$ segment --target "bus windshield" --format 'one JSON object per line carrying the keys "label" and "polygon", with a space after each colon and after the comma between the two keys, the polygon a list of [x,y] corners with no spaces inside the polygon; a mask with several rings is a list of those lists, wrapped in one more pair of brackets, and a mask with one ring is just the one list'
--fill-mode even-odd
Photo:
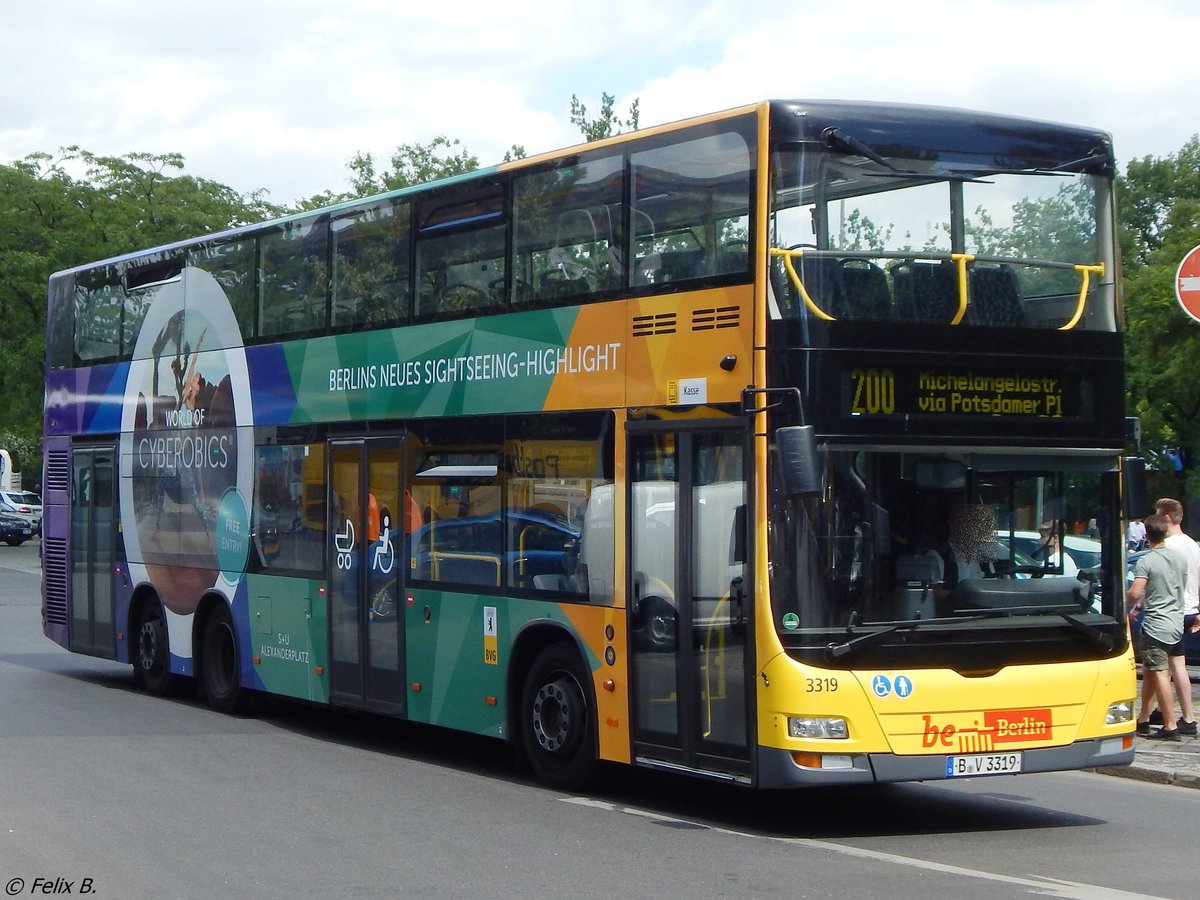
{"label": "bus windshield", "polygon": [[933,455],[928,453],[845,450],[827,453],[827,491],[822,502],[778,500],[772,519],[772,591],[776,623],[782,636],[824,642],[831,633],[873,624],[938,620],[957,622],[993,615],[1000,617],[1066,614],[1121,619],[1120,579],[1113,577],[1122,562],[1116,533],[1116,477],[1088,459],[1000,454]]}
{"label": "bus windshield", "polygon": [[1103,226],[1110,205],[1110,181],[1104,174],[1089,174],[1090,160],[1063,160],[1056,166],[1012,169],[997,165],[997,153],[941,159],[937,153],[885,156],[850,136],[785,145],[775,152],[772,231],[774,315],[826,320],[871,319],[938,324],[1105,330],[1116,329],[1110,237]]}

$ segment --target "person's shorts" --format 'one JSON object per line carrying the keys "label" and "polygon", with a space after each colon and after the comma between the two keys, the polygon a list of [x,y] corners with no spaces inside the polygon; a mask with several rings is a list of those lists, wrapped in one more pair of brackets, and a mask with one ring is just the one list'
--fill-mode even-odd
{"label": "person's shorts", "polygon": [[1140,652],[1143,670],[1148,671],[1164,671],[1168,669],[1168,649],[1155,642],[1147,640],[1142,643]]}
{"label": "person's shorts", "polygon": [[1183,635],[1179,641],[1168,649],[1168,656],[1184,656],[1185,652],[1184,641],[1190,632],[1192,625],[1199,616],[1196,614],[1185,615]]}

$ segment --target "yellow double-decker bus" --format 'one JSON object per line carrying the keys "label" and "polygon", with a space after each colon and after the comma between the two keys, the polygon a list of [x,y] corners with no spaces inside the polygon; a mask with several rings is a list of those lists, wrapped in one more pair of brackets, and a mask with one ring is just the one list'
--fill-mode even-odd
{"label": "yellow double-decker bus", "polygon": [[493,736],[520,746],[537,776],[563,788],[583,785],[605,761],[764,787],[936,779],[1124,764],[1132,759],[1134,667],[1122,597],[1123,362],[1110,137],[1101,131],[963,111],[862,103],[773,101],[636,132],[340,206],[123,256],[54,275],[49,284],[44,498],[45,634],[68,649],[127,662],[146,689],[162,695],[195,678],[213,707],[231,711],[257,690]]}

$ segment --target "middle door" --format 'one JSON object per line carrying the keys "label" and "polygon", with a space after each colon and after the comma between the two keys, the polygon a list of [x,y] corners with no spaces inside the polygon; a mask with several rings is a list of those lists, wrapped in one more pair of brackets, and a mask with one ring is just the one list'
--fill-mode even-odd
{"label": "middle door", "polygon": [[330,579],[331,700],[403,716],[406,712],[401,572],[407,534],[402,438],[393,438],[331,441],[329,479],[331,524],[329,531]]}

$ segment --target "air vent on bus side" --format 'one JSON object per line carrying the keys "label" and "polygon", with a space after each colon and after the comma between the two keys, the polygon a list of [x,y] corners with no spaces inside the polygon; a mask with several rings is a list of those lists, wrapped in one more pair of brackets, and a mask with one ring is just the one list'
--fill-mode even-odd
{"label": "air vent on bus side", "polygon": [[651,314],[634,316],[632,323],[632,337],[648,337],[654,335],[667,335],[676,333],[677,317],[677,312],[665,312],[667,313]]}
{"label": "air vent on bus side", "polygon": [[692,331],[703,331],[724,328],[737,328],[740,323],[740,306],[723,306],[712,308],[704,308],[693,310],[692,317]]}
{"label": "air vent on bus side", "polygon": [[62,451],[52,451],[47,454],[46,460],[44,492],[56,491],[69,492],[71,484],[71,470],[69,453]]}
{"label": "air vent on bus side", "polygon": [[45,615],[47,623],[64,626],[68,624],[68,557],[66,539],[43,538],[42,559],[44,583]]}

